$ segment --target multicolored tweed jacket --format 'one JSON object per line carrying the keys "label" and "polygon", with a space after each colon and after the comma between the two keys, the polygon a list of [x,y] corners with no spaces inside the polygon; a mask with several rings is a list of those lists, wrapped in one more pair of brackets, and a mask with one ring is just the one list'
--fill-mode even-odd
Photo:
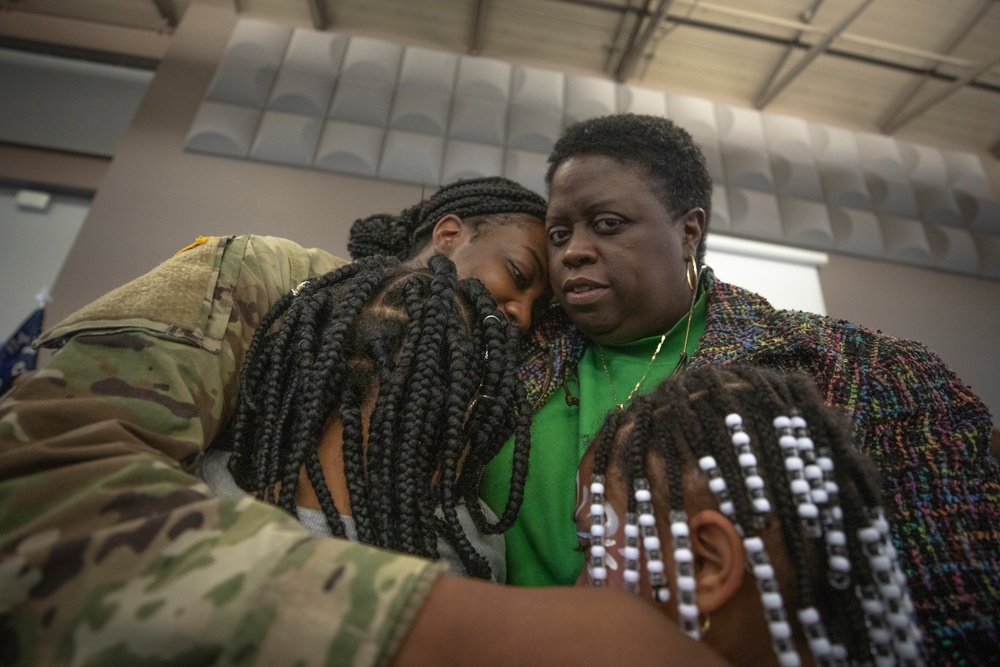
{"label": "multicolored tweed jacket", "polygon": [[[747,363],[811,374],[829,404],[845,407],[855,420],[855,446],[873,459],[883,476],[884,504],[895,520],[894,539],[913,594],[931,665],[998,665],[1000,633],[1000,478],[997,461],[988,453],[992,419],[982,401],[933,353],[920,343],[898,339],[843,321],[804,312],[776,310],[762,296],[720,281],[707,270],[708,319],[706,332],[689,365]],[[565,317],[553,312],[536,330],[522,374],[535,406],[544,403],[582,356],[586,343]]]}

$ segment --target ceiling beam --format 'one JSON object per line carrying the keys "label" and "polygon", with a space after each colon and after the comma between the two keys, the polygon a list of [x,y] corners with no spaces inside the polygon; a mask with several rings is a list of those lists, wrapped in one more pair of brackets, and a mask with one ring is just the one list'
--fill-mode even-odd
{"label": "ceiling beam", "polygon": [[[824,28],[809,25],[802,21],[794,21],[731,7],[702,2],[698,4],[698,9],[729,17],[744,25],[748,21],[757,22],[775,27],[801,31],[809,34],[822,35],[826,32]],[[966,67],[971,61],[904,45],[885,41],[851,33],[844,32],[838,35],[838,39],[845,43],[852,43],[906,56],[922,58],[938,63],[947,63]],[[724,24],[720,22],[684,21],[674,16],[673,21],[695,25],[706,25],[716,28],[734,28],[733,24]],[[763,37],[763,33],[747,31],[748,33]],[[781,38],[782,43],[788,41]]]}
{"label": "ceiling beam", "polygon": [[163,58],[172,36],[164,31],[153,31],[15,10],[5,10],[0,25],[0,39],[6,44],[18,44],[15,48],[94,61],[106,62],[151,69]]}
{"label": "ceiling beam", "polygon": [[[888,132],[887,128],[903,109],[907,107],[924,87],[931,78],[931,74],[937,72],[937,64],[929,70],[911,79],[890,104],[876,122],[876,126],[884,132]],[[963,18],[941,43],[940,51],[949,55],[964,39],[968,34],[980,21],[990,7],[995,4],[994,0],[980,0],[979,4],[967,13]]]}
{"label": "ceiling beam", "polygon": [[176,28],[179,22],[180,18],[179,14],[173,0],[152,0],[152,1],[161,17],[171,29]]}
{"label": "ceiling beam", "polygon": [[[643,17],[647,15],[651,0],[642,0],[642,6],[638,8],[633,8],[633,0],[626,0],[626,6],[620,10],[620,15],[613,39],[608,51],[604,67],[604,72],[609,75],[613,75],[622,54],[629,49],[637,37],[642,23]],[[626,30],[626,24],[632,19],[630,27]],[[624,37],[625,44],[621,45]]]}
{"label": "ceiling beam", "polygon": [[616,81],[623,82],[629,78],[634,70],[639,58],[652,40],[656,30],[667,15],[674,0],[660,0],[659,4],[652,17],[647,20],[644,31],[639,39],[632,42],[623,52],[613,75]]}
{"label": "ceiling beam", "polygon": [[819,41],[813,45],[785,75],[777,81],[769,81],[770,85],[763,87],[758,93],[754,101],[755,108],[762,109],[798,76],[813,60],[824,52],[829,46],[874,0],[863,0]]}
{"label": "ceiling beam", "polygon": [[1000,56],[995,59],[972,69],[952,83],[914,107],[907,111],[902,111],[888,120],[882,130],[885,134],[890,134],[937,104],[960,90],[977,77],[996,66],[1000,64]]}
{"label": "ceiling beam", "polygon": [[[669,21],[677,25],[752,39],[784,46],[788,45],[788,39],[751,27],[750,21],[802,31],[808,34],[820,34],[823,29],[801,23],[703,2],[697,7],[737,19],[737,23],[726,23],[683,15],[668,16]],[[933,63],[953,65],[964,69],[975,64],[967,59],[914,48],[845,32],[839,36],[839,42],[856,44],[885,52],[927,60]],[[824,53],[829,56],[917,75],[927,74],[933,79],[949,82],[954,81],[954,76],[886,57],[851,51],[841,48],[829,47]],[[618,13],[623,11],[623,6],[600,0],[555,0],[563,3]],[[1000,86],[982,81],[974,81],[967,84],[973,88],[993,93],[1000,93]],[[796,48],[806,50],[807,46],[795,44]]]}
{"label": "ceiling beam", "polygon": [[330,23],[325,4],[325,0],[305,0],[308,5],[314,29],[322,32],[328,28]]}
{"label": "ceiling beam", "polygon": [[482,49],[483,36],[485,32],[486,20],[486,15],[488,0],[476,0],[473,10],[473,22],[468,51],[469,55],[478,55]]}
{"label": "ceiling beam", "polygon": [[[781,56],[775,64],[758,93],[759,96],[765,91],[769,90],[787,63],[790,57],[801,45],[801,40],[805,34],[805,30],[798,30],[794,38],[789,41]],[[814,0],[813,4],[807,9],[800,13],[800,20],[805,24],[811,23],[817,11],[825,0]]]}

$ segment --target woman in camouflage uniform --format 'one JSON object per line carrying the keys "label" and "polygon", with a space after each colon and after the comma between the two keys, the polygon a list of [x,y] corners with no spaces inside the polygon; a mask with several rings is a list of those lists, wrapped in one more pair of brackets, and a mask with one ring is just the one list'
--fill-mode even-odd
{"label": "woman in camouflage uniform", "polygon": [[[557,590],[518,591],[466,578],[443,576],[442,564],[337,538],[313,536],[285,510],[245,496],[218,498],[192,470],[235,412],[240,372],[255,331],[270,308],[294,289],[345,264],[325,251],[303,248],[282,238],[247,236],[202,239],[157,268],[90,304],[44,334],[40,342],[58,348],[48,363],[0,401],[0,665],[163,663],[193,665],[226,664],[444,664],[475,660],[481,664],[603,664],[613,643],[626,644],[616,655],[646,665],[663,649],[699,650],[693,642],[674,647],[677,630],[640,601],[612,592]],[[601,616],[590,613],[587,601],[600,602]],[[513,275],[507,257],[495,261]]]}

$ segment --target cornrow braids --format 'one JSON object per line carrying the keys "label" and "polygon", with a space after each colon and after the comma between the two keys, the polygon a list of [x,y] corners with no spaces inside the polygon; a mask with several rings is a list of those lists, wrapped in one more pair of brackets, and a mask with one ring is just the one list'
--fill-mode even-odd
{"label": "cornrow braids", "polygon": [[[442,256],[432,256],[425,268],[406,267],[396,258],[366,257],[311,281],[279,300],[258,326],[244,361],[232,438],[231,471],[239,486],[295,514],[297,493],[302,477],[311,485],[333,535],[346,536],[343,514],[349,509],[337,506],[320,462],[318,446],[333,419],[339,418],[342,428],[344,476],[359,541],[428,558],[439,558],[439,538],[452,547],[470,575],[491,578],[489,563],[475,548],[457,517],[458,505],[465,504],[482,533],[506,529],[516,517],[527,471],[531,411],[516,373],[518,332],[497,309],[496,301],[477,279],[458,280],[453,262]],[[507,512],[495,524],[486,520],[478,496],[481,471],[512,434],[519,444]]]}
{"label": "cornrow braids", "polygon": [[543,225],[547,205],[544,198],[512,180],[501,177],[486,177],[456,181],[439,189],[429,198],[394,215],[382,213],[356,220],[350,230],[348,250],[353,259],[385,254],[405,261],[415,256],[428,244],[434,227],[441,218],[449,214],[456,215],[472,226],[474,235],[482,224],[524,224],[524,215],[536,218]]}
{"label": "cornrow braids", "polygon": [[[570,125],[555,144],[549,156],[546,184],[550,185],[555,171],[567,160],[576,156],[598,155],[612,158],[626,164],[636,165],[646,173],[657,187],[659,197],[672,218],[699,207],[705,211],[706,231],[710,220],[712,196],[712,181],[704,155],[689,133],[665,117],[629,113],[608,115],[584,120]],[[703,234],[697,253],[699,262],[704,258],[706,234]]]}
{"label": "cornrow braids", "polygon": [[[892,545],[873,465],[852,447],[846,415],[826,405],[808,376],[749,366],[711,364],[668,379],[650,394],[635,399],[625,412],[612,413],[595,437],[593,477],[602,493],[607,483],[625,483],[628,489],[648,479],[668,484],[654,493],[660,522],[669,513],[678,573],[672,585],[679,590],[678,616],[684,630],[698,639],[698,627],[691,621],[693,584],[680,582],[689,558],[686,525],[676,523],[683,515],[686,493],[703,484],[742,538],[750,572],[754,574],[779,664],[800,664],[799,646],[807,647],[817,665],[860,664],[923,665],[920,636],[906,582]],[[787,579],[793,589],[781,591],[764,539],[775,520],[792,571]],[[592,547],[588,569],[603,569],[604,546]],[[661,602],[672,596],[658,593],[650,571],[654,594]],[[638,560],[633,551],[626,559],[626,570]],[[629,498],[629,513],[634,511],[634,500]]]}

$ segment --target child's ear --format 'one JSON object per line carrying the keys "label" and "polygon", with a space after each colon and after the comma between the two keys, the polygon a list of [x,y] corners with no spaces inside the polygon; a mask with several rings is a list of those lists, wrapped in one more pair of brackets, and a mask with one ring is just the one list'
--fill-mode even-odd
{"label": "child's ear", "polygon": [[449,213],[443,216],[435,225],[432,235],[432,245],[435,252],[449,257],[460,244],[466,228],[461,218],[454,214]]}
{"label": "child's ear", "polygon": [[745,553],[741,539],[733,523],[726,517],[716,510],[706,509],[697,513],[689,522],[692,548],[695,557],[698,607],[703,614],[712,613],[724,605],[741,588],[745,571]]}

